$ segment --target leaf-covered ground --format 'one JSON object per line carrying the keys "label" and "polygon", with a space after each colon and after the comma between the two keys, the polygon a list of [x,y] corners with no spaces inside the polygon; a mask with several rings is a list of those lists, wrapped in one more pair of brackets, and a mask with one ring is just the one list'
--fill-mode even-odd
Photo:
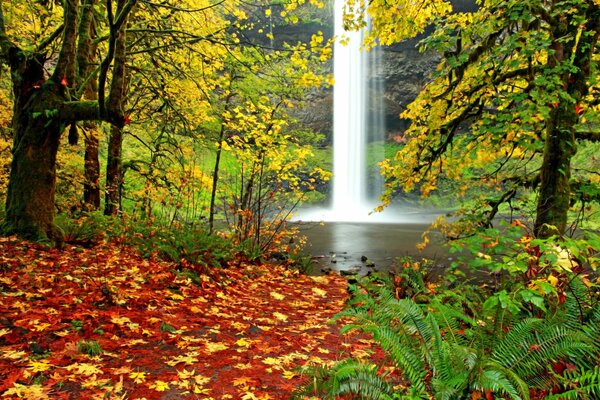
{"label": "leaf-covered ground", "polygon": [[380,354],[365,337],[339,335],[339,326],[328,324],[328,319],[342,309],[347,298],[346,281],[338,276],[314,277],[299,275],[281,266],[255,265],[238,260],[228,268],[207,270],[200,277],[200,284],[194,283],[172,263],[143,259],[125,245],[105,244],[89,249],[68,246],[60,251],[11,238],[0,238],[0,398],[59,399],[287,399],[302,378],[297,369],[300,365],[328,363],[348,355],[381,358]]}

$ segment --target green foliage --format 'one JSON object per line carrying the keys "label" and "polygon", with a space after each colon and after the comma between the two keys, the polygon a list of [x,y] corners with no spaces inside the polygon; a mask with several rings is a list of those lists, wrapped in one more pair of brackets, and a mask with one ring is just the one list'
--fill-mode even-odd
{"label": "green foliage", "polygon": [[112,238],[121,237],[123,233],[123,222],[112,216],[104,216],[100,211],[83,213],[79,217],[75,218],[65,214],[58,215],[55,220],[56,225],[64,232],[66,242],[83,245],[94,245],[103,240]]}
{"label": "green foliage", "polygon": [[97,341],[93,340],[82,340],[78,342],[78,351],[81,353],[86,354],[92,357],[101,355],[103,351],[100,345]]}
{"label": "green foliage", "polygon": [[220,235],[209,235],[207,231],[202,228],[193,228],[177,226],[163,226],[150,223],[136,223],[132,221],[128,229],[127,236],[131,238],[131,244],[139,250],[144,257],[155,255],[167,260],[180,263],[184,266],[191,265],[216,267],[220,266],[230,259],[236,251],[236,247],[231,240]]}
{"label": "green foliage", "polygon": [[592,400],[600,397],[600,366],[595,366],[594,368],[586,370],[572,372],[567,370],[562,377],[559,378],[568,390],[561,393],[547,396],[545,400]]}
{"label": "green foliage", "polygon": [[[463,399],[491,392],[498,398],[529,399],[531,391],[539,393],[565,392],[568,399],[583,394],[592,399],[598,388],[597,358],[600,354],[600,345],[597,339],[600,333],[599,286],[573,262],[593,262],[597,253],[597,236],[590,235],[590,241],[570,240],[557,245],[555,240],[531,240],[518,235],[520,227],[507,227],[502,231],[488,231],[481,238],[472,237],[462,244],[476,256],[466,260],[470,272],[486,270],[495,276],[507,278],[490,285],[489,277],[485,284],[451,282],[452,289],[443,289],[449,282],[434,283],[427,280],[427,268],[408,258],[400,259],[392,282],[379,277],[365,279],[350,287],[353,297],[349,307],[333,319],[351,318],[342,331],[357,330],[368,333],[385,351],[393,364],[409,384],[407,388],[393,389],[393,384],[375,372],[379,369],[360,360],[345,360],[329,369],[309,369],[307,383],[299,392],[324,398],[350,393],[363,398],[410,398]],[[524,261],[517,258],[519,254],[526,254]]]}

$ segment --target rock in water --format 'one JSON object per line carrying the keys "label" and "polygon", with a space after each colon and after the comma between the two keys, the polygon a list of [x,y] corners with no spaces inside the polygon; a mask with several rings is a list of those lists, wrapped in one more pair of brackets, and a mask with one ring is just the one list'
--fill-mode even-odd
{"label": "rock in water", "polygon": [[356,275],[361,271],[361,267],[359,266],[354,266],[352,267],[344,270],[340,270],[340,274],[344,276],[347,276]]}

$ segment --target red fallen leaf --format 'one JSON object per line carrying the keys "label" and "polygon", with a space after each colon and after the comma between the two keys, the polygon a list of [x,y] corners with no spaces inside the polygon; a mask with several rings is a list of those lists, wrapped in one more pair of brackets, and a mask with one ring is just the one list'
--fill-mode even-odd
{"label": "red fallen leaf", "polygon": [[486,390],[485,393],[485,399],[488,400],[493,400],[495,398],[491,390]]}
{"label": "red fallen leaf", "polygon": [[68,83],[65,75],[64,74],[60,82],[60,83],[63,87],[67,87],[68,85]]}
{"label": "red fallen leaf", "polygon": [[0,393],[1,393],[10,388],[21,378],[23,374],[23,370],[17,370],[15,371],[9,372],[7,376],[2,380],[0,380]]}
{"label": "red fallen leaf", "polygon": [[560,361],[558,362],[557,362],[552,365],[552,369],[557,375],[561,375],[561,377],[563,373],[566,368],[566,364],[564,362]]}
{"label": "red fallen leaf", "polygon": [[124,123],[125,125],[129,125],[131,122],[130,116],[129,115],[125,115],[124,118]]}
{"label": "red fallen leaf", "polygon": [[541,348],[540,346],[536,344],[533,344],[529,347],[529,351],[532,352],[537,351]]}
{"label": "red fallen leaf", "polygon": [[583,107],[581,105],[577,104],[575,106],[575,110],[576,114],[581,115],[583,112]]}

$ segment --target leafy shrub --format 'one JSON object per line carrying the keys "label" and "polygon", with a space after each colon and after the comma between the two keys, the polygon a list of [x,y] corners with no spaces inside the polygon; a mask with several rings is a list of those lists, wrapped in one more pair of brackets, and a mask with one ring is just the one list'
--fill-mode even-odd
{"label": "leafy shrub", "polygon": [[155,254],[166,260],[181,263],[215,267],[224,264],[235,252],[236,248],[230,240],[217,234],[209,235],[207,231],[201,228],[185,229],[173,226],[158,226],[146,223],[137,225],[131,224],[128,234],[131,238],[131,244],[140,250],[143,256],[147,257]]}
{"label": "leafy shrub", "polygon": [[351,307],[338,314],[335,319],[350,317],[351,321],[342,331],[360,330],[369,334],[385,351],[408,385],[393,386],[377,367],[362,360],[347,359],[329,368],[306,368],[307,382],[297,393],[333,399],[340,395],[351,394],[361,398],[402,399],[434,398],[439,399],[482,398],[488,393],[500,398],[522,399],[539,398],[555,393],[564,393],[565,398],[593,398],[600,389],[596,365],[600,350],[600,318],[598,281],[583,273],[594,268],[598,246],[597,236],[591,235],[585,240],[564,240],[559,245],[553,240],[540,241],[517,235],[516,230],[501,234],[490,230],[483,237],[467,239],[466,249],[476,257],[465,258],[465,269],[486,271],[499,281],[493,283],[480,281],[480,285],[454,282],[454,289],[443,289],[445,282],[436,285],[427,281],[425,269],[411,259],[402,259],[393,283],[380,277],[366,279],[350,287],[353,297]]}
{"label": "leafy shrub", "polygon": [[55,219],[55,223],[64,232],[65,238],[65,242],[86,245],[93,245],[105,239],[121,236],[123,234],[122,227],[122,222],[114,217],[109,216],[105,216],[99,211],[84,213],[78,218],[72,218],[65,214],[58,215]]}

